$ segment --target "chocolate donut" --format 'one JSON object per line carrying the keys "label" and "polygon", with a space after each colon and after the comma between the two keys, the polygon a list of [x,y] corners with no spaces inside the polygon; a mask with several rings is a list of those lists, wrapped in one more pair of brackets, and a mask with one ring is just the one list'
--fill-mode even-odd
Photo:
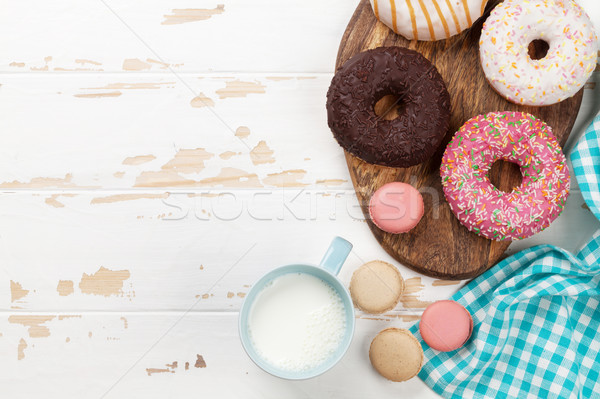
{"label": "chocolate donut", "polygon": [[[450,114],[450,98],[443,80],[436,68],[424,57],[415,51],[400,47],[382,47],[357,54],[342,65],[335,74],[327,94],[328,124],[339,144],[348,152],[370,163],[393,167],[407,167],[421,163],[433,155],[448,130]],[[376,102],[385,96],[390,94],[400,97],[399,117],[392,120],[386,120],[376,115],[374,109]]]}

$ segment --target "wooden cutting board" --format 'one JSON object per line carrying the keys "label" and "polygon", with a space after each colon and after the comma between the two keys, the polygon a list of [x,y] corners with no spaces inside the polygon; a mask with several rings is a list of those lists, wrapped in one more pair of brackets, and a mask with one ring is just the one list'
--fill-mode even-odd
{"label": "wooden cutting board", "polygon": [[[376,19],[368,0],[362,0],[349,23],[341,42],[337,58],[336,69],[356,53],[382,46],[402,46],[418,51],[434,63],[445,81],[451,97],[452,113],[449,131],[435,155],[427,162],[408,168],[391,168],[368,164],[346,152],[346,160],[359,202],[371,230],[384,249],[399,262],[423,274],[444,279],[467,279],[478,275],[497,262],[511,242],[497,242],[480,237],[464,228],[451,211],[443,195],[439,170],[442,155],[453,134],[471,117],[493,111],[521,111],[531,113],[549,124],[561,145],[565,143],[574,123],[582,100],[583,90],[570,99],[552,106],[542,107],[517,106],[506,101],[497,94],[487,82],[480,65],[478,42],[483,22],[497,1],[490,2],[483,17],[470,29],[450,39],[436,42],[422,42],[410,41],[398,35]],[[384,184],[393,181],[410,183],[421,191],[425,205],[425,214],[416,228],[406,234],[388,234],[377,228],[368,217],[368,203],[373,192]],[[520,183],[521,175],[518,167],[512,163],[496,162],[490,173],[491,180],[498,188],[508,191]],[[394,104],[394,99],[379,102],[376,108],[387,109]],[[542,51],[538,48],[531,51]]]}

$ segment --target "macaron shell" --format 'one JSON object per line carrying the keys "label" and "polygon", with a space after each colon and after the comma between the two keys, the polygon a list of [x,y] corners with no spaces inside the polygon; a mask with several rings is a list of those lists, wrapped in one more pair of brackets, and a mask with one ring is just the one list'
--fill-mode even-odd
{"label": "macaron shell", "polygon": [[419,191],[407,183],[393,182],[384,185],[375,192],[370,199],[369,212],[371,219],[376,226],[382,230],[391,233],[396,234],[408,232],[418,224],[424,213],[424,206],[423,199]]}
{"label": "macaron shell", "polygon": [[405,381],[412,378],[418,374],[421,369],[424,355],[421,346],[418,341],[408,330],[395,328],[389,328],[380,332],[372,341],[369,352],[369,357],[372,364],[376,371],[384,377],[392,381],[398,382]]}
{"label": "macaron shell", "polygon": [[376,260],[367,263],[355,270],[352,276],[349,288],[354,304],[361,310],[373,314],[379,314],[392,309],[397,305],[404,290],[404,281],[398,269],[393,265],[383,261]]}
{"label": "macaron shell", "polygon": [[442,300],[434,303],[427,307],[422,316],[419,327],[422,338],[433,349],[444,352],[453,351],[459,348],[465,344],[471,335],[473,327],[472,317],[464,307],[455,301],[447,300]]}

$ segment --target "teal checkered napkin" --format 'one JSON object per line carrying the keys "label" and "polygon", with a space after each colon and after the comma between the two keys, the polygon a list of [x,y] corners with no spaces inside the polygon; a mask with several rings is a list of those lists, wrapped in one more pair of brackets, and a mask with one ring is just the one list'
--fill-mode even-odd
{"label": "teal checkered napkin", "polygon": [[595,119],[579,141],[571,157],[572,164],[581,190],[584,198],[590,209],[599,220],[600,218],[600,114]]}
{"label": "teal checkered napkin", "polygon": [[[472,337],[465,346],[456,351],[444,353],[430,348],[421,339],[417,324],[410,329],[422,343],[426,361],[418,376],[436,392],[447,398],[600,398],[600,230],[592,238],[577,255],[551,245],[536,246],[509,257],[463,287],[451,298],[462,304],[472,314],[474,325]],[[600,117],[598,117],[579,142],[572,157],[575,173],[587,204],[600,219]]]}

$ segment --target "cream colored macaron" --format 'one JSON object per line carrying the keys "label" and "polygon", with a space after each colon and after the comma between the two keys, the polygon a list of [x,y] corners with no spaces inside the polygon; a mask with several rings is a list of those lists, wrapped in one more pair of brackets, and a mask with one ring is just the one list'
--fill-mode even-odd
{"label": "cream colored macaron", "polygon": [[384,261],[376,260],[367,263],[358,268],[353,274],[351,280],[349,289],[354,303],[360,310],[374,314],[378,314],[392,309],[397,305],[404,290],[404,280],[396,267]]}
{"label": "cream colored macaron", "polygon": [[421,369],[424,355],[421,346],[418,341],[408,330],[395,328],[388,328],[380,332],[373,340],[370,346],[369,357],[372,365],[378,373],[389,380],[397,382],[406,381],[417,375]]}

